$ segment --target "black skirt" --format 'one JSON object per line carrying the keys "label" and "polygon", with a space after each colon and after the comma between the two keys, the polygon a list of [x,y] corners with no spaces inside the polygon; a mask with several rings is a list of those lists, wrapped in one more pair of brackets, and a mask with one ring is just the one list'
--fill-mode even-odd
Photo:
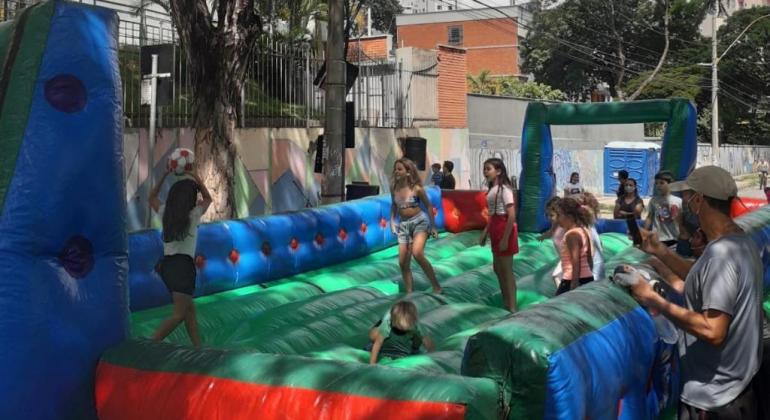
{"label": "black skirt", "polygon": [[180,293],[192,296],[195,290],[196,270],[193,258],[185,254],[165,255],[159,267],[159,273],[164,283],[169,291]]}

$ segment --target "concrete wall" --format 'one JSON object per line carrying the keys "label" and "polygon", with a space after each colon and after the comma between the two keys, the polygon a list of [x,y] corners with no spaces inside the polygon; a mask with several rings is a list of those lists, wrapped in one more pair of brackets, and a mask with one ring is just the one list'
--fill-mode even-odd
{"label": "concrete wall", "polygon": [[[315,157],[315,140],[322,129],[287,128],[237,129],[235,138],[238,154],[235,171],[236,216],[242,217],[299,210],[307,206],[318,206],[322,175],[313,173]],[[469,162],[467,129],[444,129],[432,128],[412,129],[356,128],[356,148],[346,150],[346,182],[363,181],[380,186],[380,192],[388,192],[393,162],[402,155],[398,139],[410,136],[427,138],[426,162],[428,170],[431,163],[451,160],[455,165],[454,173],[459,186],[467,186],[471,173]],[[153,165],[149,164],[147,129],[126,129],[124,137],[125,174],[127,182],[128,224],[130,232],[147,227],[147,212],[148,176],[151,165],[158,180],[162,174],[169,154],[177,147],[193,148],[194,131],[190,129],[166,129],[158,131]],[[157,217],[151,222],[153,226],[161,226]],[[429,179],[429,172],[423,172],[423,179]],[[160,192],[163,199],[167,186]]]}
{"label": "concrete wall", "polygon": [[[521,170],[521,137],[526,109],[529,101],[513,98],[507,98],[470,94],[468,98],[469,150],[472,165],[480,168],[484,160],[491,157],[500,157],[505,161],[512,175],[518,175]],[[612,141],[644,141],[643,124],[619,124],[611,125],[551,126],[554,143],[554,153],[553,164],[557,179],[557,188],[561,189],[568,180],[569,174],[574,171],[581,173],[582,182],[586,189],[592,192],[600,193],[604,191],[603,175],[604,171],[603,151],[606,144]],[[471,185],[477,188],[484,182],[479,168],[470,178]]]}
{"label": "concrete wall", "polygon": [[401,64],[403,69],[408,70],[408,81],[402,84],[403,94],[405,103],[404,107],[411,111],[414,126],[418,127],[425,126],[436,126],[439,117],[438,110],[438,95],[437,91],[438,71],[438,51],[407,47],[396,49],[396,60]]}
{"label": "concrete wall", "polygon": [[[763,158],[770,160],[770,147],[764,146],[722,145],[720,148],[720,161],[719,166],[727,170],[734,175],[741,175],[754,172],[755,167],[757,162]],[[712,164],[712,148],[710,144],[699,144],[698,150],[697,165],[702,166]]]}

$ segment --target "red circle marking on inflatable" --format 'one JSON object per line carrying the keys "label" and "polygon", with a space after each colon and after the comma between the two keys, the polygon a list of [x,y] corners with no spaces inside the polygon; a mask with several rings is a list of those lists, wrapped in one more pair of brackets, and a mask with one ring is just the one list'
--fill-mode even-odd
{"label": "red circle marking on inflatable", "polygon": [[201,255],[197,255],[195,259],[195,263],[196,267],[201,268],[203,268],[205,265],[205,257]]}
{"label": "red circle marking on inflatable", "polygon": [[229,260],[234,264],[238,262],[240,256],[238,251],[236,249],[232,249],[229,254]]}
{"label": "red circle marking on inflatable", "polygon": [[347,234],[346,230],[344,228],[340,228],[338,236],[343,240],[346,240],[348,235]]}
{"label": "red circle marking on inflatable", "polygon": [[295,238],[292,238],[290,242],[290,245],[291,249],[295,250],[298,249],[299,245],[299,241]]}
{"label": "red circle marking on inflatable", "polygon": [[323,245],[325,240],[322,234],[321,233],[317,233],[315,237],[315,241],[317,245],[321,246]]}
{"label": "red circle marking on inflatable", "polygon": [[262,244],[261,248],[263,255],[268,256],[272,255],[271,254],[271,248],[270,244],[266,241]]}
{"label": "red circle marking on inflatable", "polygon": [[387,227],[387,221],[384,217],[380,219],[380,226],[383,228]]}
{"label": "red circle marking on inflatable", "polygon": [[366,233],[368,228],[366,223],[364,223],[362,222],[360,229],[362,233]]}

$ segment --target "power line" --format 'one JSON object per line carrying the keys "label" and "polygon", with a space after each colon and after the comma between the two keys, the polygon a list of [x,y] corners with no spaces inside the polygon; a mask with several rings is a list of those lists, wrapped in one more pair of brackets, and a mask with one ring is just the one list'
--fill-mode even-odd
{"label": "power line", "polygon": [[[591,47],[580,44],[567,41],[548,33],[544,33],[548,36],[560,43],[578,52],[589,56],[594,60],[598,59],[606,65],[614,67],[618,70],[622,70],[633,74],[640,75],[640,71],[607,60],[606,57],[616,57],[616,54],[610,54],[595,48],[590,52]],[[470,0],[485,7],[494,10],[510,19],[515,20],[519,26],[532,31],[533,29],[527,25],[520,22],[498,8],[489,5],[479,0]],[[747,93],[736,87],[724,84],[725,87],[732,88],[734,91],[739,92],[748,97],[754,98],[753,95]],[[656,66],[631,59],[625,61],[635,64],[654,68]],[[682,81],[669,79],[668,82],[673,83],[682,84]],[[658,74],[655,76],[662,80],[668,79],[662,75]],[[585,61],[579,60],[585,64],[596,65],[596,63],[588,63]],[[606,66],[596,66],[609,70],[611,69]],[[604,57],[597,57],[597,53],[601,53]],[[567,55],[568,58],[577,59],[573,56]],[[688,83],[684,85],[695,86],[694,84]],[[552,51],[558,54],[559,50]]]}
{"label": "power line", "polygon": [[[622,70],[636,76],[642,75],[641,71],[607,60],[607,57],[616,57],[616,55],[580,44],[567,41],[549,33],[544,34],[579,54],[590,56],[590,61],[575,56],[560,50],[553,50],[552,53],[562,56],[583,64],[611,71]],[[737,87],[722,83],[725,94],[746,105],[751,106],[738,97],[742,95],[757,102],[757,98]],[[479,0],[470,0],[489,9],[494,10],[526,29],[533,31],[532,28],[509,15],[499,8],[489,5]],[[468,9],[460,12],[488,19],[494,19],[494,17],[483,9]],[[666,83],[704,88],[705,87],[692,83],[685,83],[680,80],[670,79],[658,73],[656,77]],[[656,67],[653,65],[628,58],[626,61],[641,66]],[[607,35],[592,31],[609,39]],[[511,32],[506,27],[500,30]],[[498,21],[492,20],[490,24],[496,24]],[[603,66],[595,61],[604,62]],[[645,25],[653,29],[650,25]],[[638,48],[645,48],[636,46]]]}

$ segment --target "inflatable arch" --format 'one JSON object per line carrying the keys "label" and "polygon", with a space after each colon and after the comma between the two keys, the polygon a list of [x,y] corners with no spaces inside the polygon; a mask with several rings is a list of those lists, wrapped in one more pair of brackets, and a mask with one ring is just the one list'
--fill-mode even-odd
{"label": "inflatable arch", "polygon": [[661,153],[661,168],[671,171],[677,179],[684,179],[694,167],[697,153],[696,130],[696,111],[694,105],[685,99],[671,99],[629,102],[575,104],[571,103],[558,104],[530,103],[526,112],[522,138],[522,154],[518,216],[519,230],[526,232],[539,232],[545,230],[549,224],[544,211],[545,202],[549,199],[554,188],[553,170],[552,166],[553,148],[550,125],[624,124],[650,122],[667,122]]}

